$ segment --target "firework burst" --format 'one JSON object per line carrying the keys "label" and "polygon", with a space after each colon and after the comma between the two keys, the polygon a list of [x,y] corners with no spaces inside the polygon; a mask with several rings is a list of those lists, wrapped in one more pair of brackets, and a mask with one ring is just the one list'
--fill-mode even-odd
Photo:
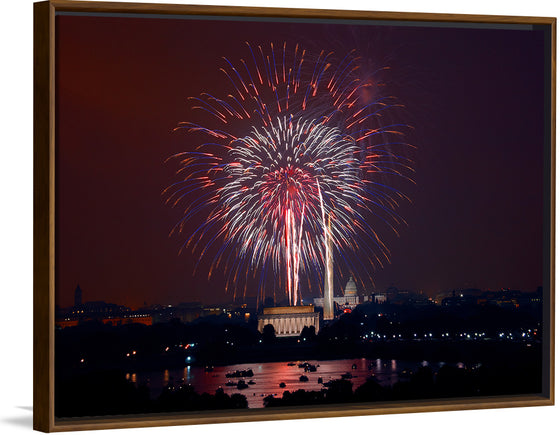
{"label": "firework burst", "polygon": [[205,125],[188,122],[180,123],[177,129],[185,130],[194,138],[196,132],[209,138],[193,150],[171,156],[180,161],[180,180],[163,191],[168,202],[176,206],[184,203],[184,215],[172,231],[184,232],[188,221],[204,215],[202,224],[188,234],[183,246],[204,257],[212,244],[219,247],[213,255],[209,276],[218,268],[227,271],[230,284],[247,283],[251,279],[260,281],[261,297],[267,274],[273,273],[279,288],[286,291],[290,304],[296,305],[301,299],[300,277],[307,277],[308,287],[321,282],[329,244],[342,265],[359,279],[358,269],[370,278],[374,269],[389,260],[389,252],[372,225],[380,222],[394,230],[403,221],[395,211],[405,196],[390,185],[391,176],[410,180],[410,161],[401,150],[409,146],[400,139],[406,125],[383,123],[386,112],[399,106],[393,97],[377,95],[374,79],[363,80],[358,73],[360,60],[352,51],[338,63],[333,53],[322,52],[314,57],[297,45],[289,49],[285,43],[280,48],[247,45],[249,55],[235,64],[224,57],[225,67],[221,69],[231,86],[231,94],[220,97],[207,93],[191,98],[193,110],[205,112],[209,122]]}

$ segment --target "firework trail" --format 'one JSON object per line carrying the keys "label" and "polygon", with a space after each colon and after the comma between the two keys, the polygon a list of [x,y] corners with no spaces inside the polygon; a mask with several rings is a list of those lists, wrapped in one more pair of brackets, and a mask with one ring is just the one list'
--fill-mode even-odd
{"label": "firework trail", "polygon": [[181,122],[176,129],[186,130],[191,138],[205,136],[207,140],[192,150],[169,157],[180,160],[179,180],[164,191],[168,203],[184,206],[184,215],[171,232],[185,232],[186,223],[204,216],[204,222],[188,234],[183,247],[206,256],[211,245],[219,247],[213,256],[209,276],[218,268],[228,271],[228,284],[247,283],[251,278],[260,280],[262,289],[267,273],[273,273],[279,288],[284,289],[292,306],[301,300],[300,276],[307,276],[308,283],[321,282],[328,239],[343,266],[354,272],[362,268],[370,278],[374,268],[389,260],[387,249],[370,222],[377,220],[393,230],[402,220],[395,210],[406,196],[390,185],[391,176],[410,180],[411,165],[403,150],[408,146],[401,138],[406,125],[384,123],[385,113],[399,106],[393,97],[376,95],[375,82],[361,79],[358,73],[360,61],[353,51],[337,62],[334,53],[321,52],[314,57],[300,47],[252,46],[247,43],[247,57],[235,63],[224,57],[225,67],[221,69],[231,86],[231,93],[220,97],[207,93],[191,98],[193,110],[204,112],[210,121],[206,126],[191,122]]}

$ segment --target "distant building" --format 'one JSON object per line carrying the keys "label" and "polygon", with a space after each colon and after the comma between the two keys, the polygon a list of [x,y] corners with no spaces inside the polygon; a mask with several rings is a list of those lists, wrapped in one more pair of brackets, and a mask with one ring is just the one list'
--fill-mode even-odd
{"label": "distant building", "polygon": [[413,297],[413,292],[406,290],[400,289],[394,286],[390,286],[386,291],[386,297],[388,302],[392,304],[398,304],[400,305],[405,304],[409,304],[411,301],[411,297]]}
{"label": "distant building", "polygon": [[356,284],[351,275],[345,287],[344,296],[340,297],[335,297],[334,300],[337,305],[346,312],[352,310],[364,300],[361,301],[359,296],[358,296]]}
{"label": "distant building", "polygon": [[73,327],[78,325],[79,324],[79,320],[75,319],[57,319],[55,322],[55,327],[59,329],[63,329],[67,327]]}
{"label": "distant building", "polygon": [[351,276],[346,284],[344,294],[345,297],[357,297],[357,287],[355,281],[354,281],[352,276]]}
{"label": "distant building", "polygon": [[441,301],[441,307],[458,307],[473,306],[477,304],[477,298],[473,296],[467,295],[462,295],[458,296],[453,296],[445,298]]}
{"label": "distant building", "polygon": [[108,317],[102,319],[103,324],[110,324],[113,326],[117,326],[131,324],[143,324],[149,326],[153,325],[153,319],[151,315],[146,313],[141,313],[133,312],[126,315],[114,317]]}
{"label": "distant building", "polygon": [[[357,291],[357,287],[355,282],[351,276],[346,284],[343,296],[335,297],[333,299],[334,303],[335,303],[342,309],[352,310],[359,304],[366,301],[366,298],[360,298]],[[325,298],[313,298],[313,305],[323,307],[324,305]]]}
{"label": "distant building", "polygon": [[387,298],[386,294],[380,293],[375,293],[377,294],[373,294],[371,298],[372,302],[379,304],[387,302]]}
{"label": "distant building", "polygon": [[316,334],[319,330],[319,313],[314,311],[312,304],[307,306],[273,307],[263,309],[263,314],[258,316],[258,331],[262,333],[265,326],[269,324],[273,326],[277,337],[282,337],[299,336],[304,327],[314,326]]}
{"label": "distant building", "polygon": [[72,312],[73,315],[82,315],[82,317],[102,317],[110,315],[116,315],[127,312],[131,312],[131,309],[125,306],[104,302],[106,301],[89,301],[73,307]]}
{"label": "distant building", "polygon": [[146,325],[151,325],[154,323],[152,314],[148,312],[138,311],[133,312],[129,307],[101,301],[83,301],[83,291],[78,284],[74,293],[74,306],[62,309],[58,307],[55,314],[55,326],[60,329],[68,327],[76,326],[84,322],[95,321],[116,326],[134,323],[140,323]]}
{"label": "distant building", "polygon": [[154,323],[167,323],[173,320],[179,321],[185,323],[193,322],[203,318],[210,317],[224,316],[230,318],[241,319],[247,322],[251,319],[252,314],[257,309],[248,308],[247,304],[233,304],[210,306],[206,306],[199,302],[186,302],[175,305],[154,305],[141,311],[152,314]]}
{"label": "distant building", "polygon": [[205,315],[205,310],[201,303],[194,302],[192,303],[182,303],[178,305],[175,309],[175,317],[179,319],[183,323],[191,322]]}
{"label": "distant building", "polygon": [[534,292],[527,292],[518,290],[502,289],[498,291],[474,289],[470,288],[468,289],[456,289],[441,293],[436,296],[435,301],[443,306],[455,306],[472,305],[475,303],[478,305],[490,305],[513,309],[524,307],[530,307],[538,309],[542,303],[542,289]]}

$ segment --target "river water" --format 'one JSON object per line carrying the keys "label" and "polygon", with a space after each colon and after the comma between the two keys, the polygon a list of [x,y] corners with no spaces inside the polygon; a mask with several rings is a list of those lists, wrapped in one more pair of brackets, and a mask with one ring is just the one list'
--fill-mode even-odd
{"label": "river water", "polygon": [[[137,385],[146,384],[150,389],[152,397],[156,398],[166,386],[173,385],[190,384],[194,386],[196,392],[201,393],[206,392],[213,395],[220,386],[228,394],[240,393],[246,396],[250,408],[263,408],[263,398],[271,394],[280,398],[285,390],[294,391],[300,389],[310,391],[325,388],[318,380],[321,376],[323,382],[336,379],[340,379],[343,374],[352,382],[354,389],[363,384],[372,374],[380,384],[388,386],[393,384],[405,376],[407,372],[414,371],[427,362],[407,362],[398,360],[362,359],[326,360],[319,361],[313,360],[306,361],[318,367],[316,372],[305,372],[304,368],[298,367],[299,361],[252,363],[223,366],[216,367],[211,371],[205,371],[204,367],[194,366],[187,366],[183,369],[141,373],[127,373],[126,377]],[[255,382],[247,388],[240,391],[236,386],[226,386],[226,382],[231,380],[236,383],[241,379]],[[250,377],[243,377],[227,378],[225,374],[241,370],[253,370],[254,376]],[[309,377],[307,382],[300,381],[301,374]],[[280,383],[284,383],[286,387],[280,387]]]}

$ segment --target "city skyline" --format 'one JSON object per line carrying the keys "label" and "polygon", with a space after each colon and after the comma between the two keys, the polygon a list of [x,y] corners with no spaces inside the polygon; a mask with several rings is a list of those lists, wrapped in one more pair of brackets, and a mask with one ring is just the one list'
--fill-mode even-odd
{"label": "city skyline", "polygon": [[[96,297],[96,292],[85,292],[79,284],[74,288],[73,297],[73,302],[68,305],[57,305],[57,309],[65,310],[81,306],[87,306],[93,304],[105,304],[109,306],[124,308],[134,311],[148,308],[167,307],[175,307],[183,305],[197,305],[209,307],[244,306],[250,309],[261,309],[272,302],[276,306],[287,305],[288,298],[273,301],[272,297],[267,297],[265,301],[259,303],[256,296],[226,300],[218,302],[199,300],[166,301],[162,300],[151,303],[145,302],[139,305],[126,305],[114,300],[102,300]],[[497,289],[470,287],[456,287],[437,293],[429,292],[419,289],[400,288],[395,286],[391,286],[385,289],[371,292],[359,291],[352,297],[363,302],[383,303],[393,301],[387,298],[390,294],[402,296],[421,297],[436,304],[445,298],[463,297],[463,293],[470,295],[477,294],[483,295],[488,294],[500,295],[519,294],[525,295],[532,294],[541,294],[542,286],[531,289],[523,289],[501,288]],[[318,305],[314,301],[325,298],[322,293],[302,299],[301,305]],[[334,293],[333,303],[340,305],[337,301],[345,299],[347,289],[342,287]],[[376,300],[380,297],[386,297],[380,302]],[[81,296],[78,302],[77,292]],[[318,306],[323,307],[322,301]]]}
{"label": "city skyline", "polygon": [[[538,51],[541,36],[537,32],[484,30],[484,38],[466,29],[423,29],[424,43],[412,42],[417,28],[408,29],[314,25],[221,22],[225,33],[237,35],[228,42],[212,34],[200,48],[187,43],[209,23],[177,20],[170,25],[154,20],[59,16],[60,40],[58,70],[57,215],[57,304],[68,306],[76,284],[100,293],[98,298],[130,306],[155,303],[157,297],[172,302],[207,299],[216,302],[233,298],[223,292],[224,278],[215,275],[209,282],[204,271],[193,276],[190,254],[177,255],[182,239],[166,236],[178,219],[177,212],[165,206],[160,192],[172,181],[174,168],[162,163],[171,155],[186,148],[187,137],[171,132],[177,123],[189,117],[186,99],[224,81],[216,67],[222,55],[236,57],[248,35],[287,40],[296,27],[302,37],[337,49],[353,44],[367,54],[370,67],[391,66],[387,80],[391,90],[405,106],[404,120],[415,128],[407,140],[417,146],[415,186],[406,189],[413,202],[399,211],[409,226],[399,226],[400,238],[380,227],[391,252],[391,262],[372,276],[379,289],[395,286],[437,292],[460,287],[535,289],[543,283],[544,209],[544,147],[531,146],[531,159],[525,157],[529,143],[545,143],[541,127],[545,109],[537,105],[545,92],[542,73],[531,66],[543,64],[544,51]],[[101,25],[104,29],[99,42],[107,48],[103,51],[88,50],[94,42],[86,28]],[[335,288],[341,287],[341,277],[335,273]],[[484,63],[484,71],[468,62]],[[340,36],[340,43],[327,33]],[[318,296],[317,291],[302,296]]]}

